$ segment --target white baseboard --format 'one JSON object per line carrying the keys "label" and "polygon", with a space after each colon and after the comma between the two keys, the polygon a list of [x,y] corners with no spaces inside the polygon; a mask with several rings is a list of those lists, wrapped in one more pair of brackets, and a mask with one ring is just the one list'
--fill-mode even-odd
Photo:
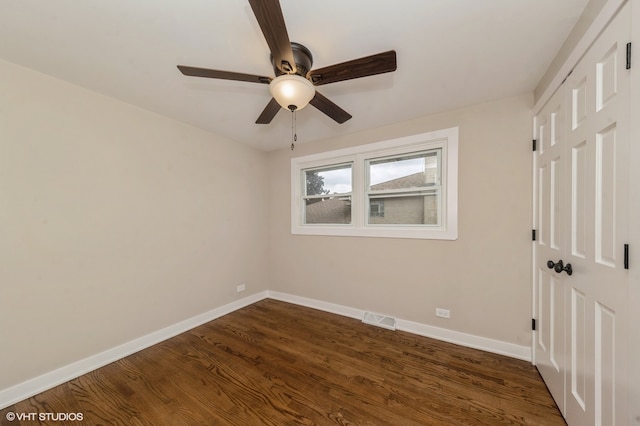
{"label": "white baseboard", "polygon": [[400,319],[398,318],[396,328],[400,330],[427,337],[463,346],[481,350],[522,360],[531,362],[531,347],[519,345],[451,330],[428,325]]}
{"label": "white baseboard", "polygon": [[[489,352],[527,361],[532,361],[531,346],[524,346],[455,331],[397,318],[396,329],[414,334]],[[363,319],[364,311],[358,309],[279,292],[267,291],[267,297],[328,312],[358,319]]]}
{"label": "white baseboard", "polygon": [[347,317],[358,319],[362,319],[363,313],[364,311],[357,309],[340,305],[309,298],[273,291],[267,291],[267,297],[273,299],[328,312]]}
{"label": "white baseboard", "polygon": [[[364,311],[359,309],[275,291],[264,291],[230,303],[123,344],[57,369],[0,391],[0,409],[2,409],[96,369],[137,352],[220,317],[264,299],[269,298],[316,309],[356,319],[362,319]],[[397,319],[397,329],[415,334],[523,360],[531,361],[531,347],[518,345],[441,328],[405,320]]]}
{"label": "white baseboard", "polygon": [[146,335],[92,356],[83,359],[0,391],[0,409],[2,409],[89,372],[149,347],[208,322],[261,300],[267,297],[267,291],[258,293],[222,306]]}

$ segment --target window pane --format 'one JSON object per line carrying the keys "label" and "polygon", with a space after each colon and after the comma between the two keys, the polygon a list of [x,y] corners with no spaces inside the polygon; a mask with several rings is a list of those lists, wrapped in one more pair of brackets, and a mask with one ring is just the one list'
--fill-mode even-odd
{"label": "window pane", "polygon": [[369,161],[369,168],[370,190],[387,190],[413,188],[418,188],[440,184],[440,175],[438,157],[439,150],[434,150],[429,152]]}
{"label": "window pane", "polygon": [[306,224],[347,224],[351,223],[351,198],[348,196],[341,196],[337,197],[315,198],[305,200],[305,215],[304,219]]}
{"label": "window pane", "polygon": [[438,195],[434,193],[432,194],[412,196],[369,198],[369,224],[374,224],[422,225],[438,225]]}
{"label": "window pane", "polygon": [[306,196],[330,194],[346,194],[352,192],[352,179],[351,164],[332,166],[327,168],[308,170],[305,171],[306,190]]}

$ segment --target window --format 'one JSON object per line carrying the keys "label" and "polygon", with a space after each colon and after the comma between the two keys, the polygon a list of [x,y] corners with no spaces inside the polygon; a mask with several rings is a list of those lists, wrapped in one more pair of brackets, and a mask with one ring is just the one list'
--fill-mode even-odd
{"label": "window", "polygon": [[[441,155],[441,148],[435,148],[424,152],[366,160],[367,175],[368,179],[366,191],[369,209],[368,220],[368,225],[439,225],[440,213],[439,195],[441,191],[439,159]],[[387,215],[379,214],[386,204]]]}
{"label": "window", "polygon": [[457,174],[458,128],[444,130],[292,159],[292,234],[440,239],[457,240]]}
{"label": "window", "polygon": [[384,200],[378,199],[374,200],[371,200],[369,204],[370,206],[370,217],[384,217]]}
{"label": "window", "polygon": [[305,179],[304,210],[304,224],[351,224],[351,216],[352,168],[351,163],[324,168],[304,170]]}

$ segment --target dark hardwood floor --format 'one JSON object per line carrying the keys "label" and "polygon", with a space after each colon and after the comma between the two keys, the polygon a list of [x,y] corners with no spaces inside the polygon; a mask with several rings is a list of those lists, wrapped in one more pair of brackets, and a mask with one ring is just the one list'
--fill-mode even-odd
{"label": "dark hardwood floor", "polygon": [[[0,411],[2,425],[62,424],[77,425],[308,425],[561,425],[565,424],[537,371],[530,363],[397,331],[390,331],[363,324],[359,321],[311,309],[267,299],[242,309],[99,369]],[[33,421],[9,421],[10,413],[82,413],[82,421],[38,421],[36,414]]]}

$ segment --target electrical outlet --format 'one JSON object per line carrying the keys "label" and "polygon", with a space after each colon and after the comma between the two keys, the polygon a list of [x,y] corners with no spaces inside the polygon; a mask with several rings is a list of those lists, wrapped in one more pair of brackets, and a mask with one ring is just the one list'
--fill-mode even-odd
{"label": "electrical outlet", "polygon": [[245,291],[246,287],[245,284],[241,284],[237,286],[237,291],[238,293],[241,292]]}
{"label": "electrical outlet", "polygon": [[438,317],[450,319],[450,310],[446,309],[438,308],[436,308],[435,315]]}

